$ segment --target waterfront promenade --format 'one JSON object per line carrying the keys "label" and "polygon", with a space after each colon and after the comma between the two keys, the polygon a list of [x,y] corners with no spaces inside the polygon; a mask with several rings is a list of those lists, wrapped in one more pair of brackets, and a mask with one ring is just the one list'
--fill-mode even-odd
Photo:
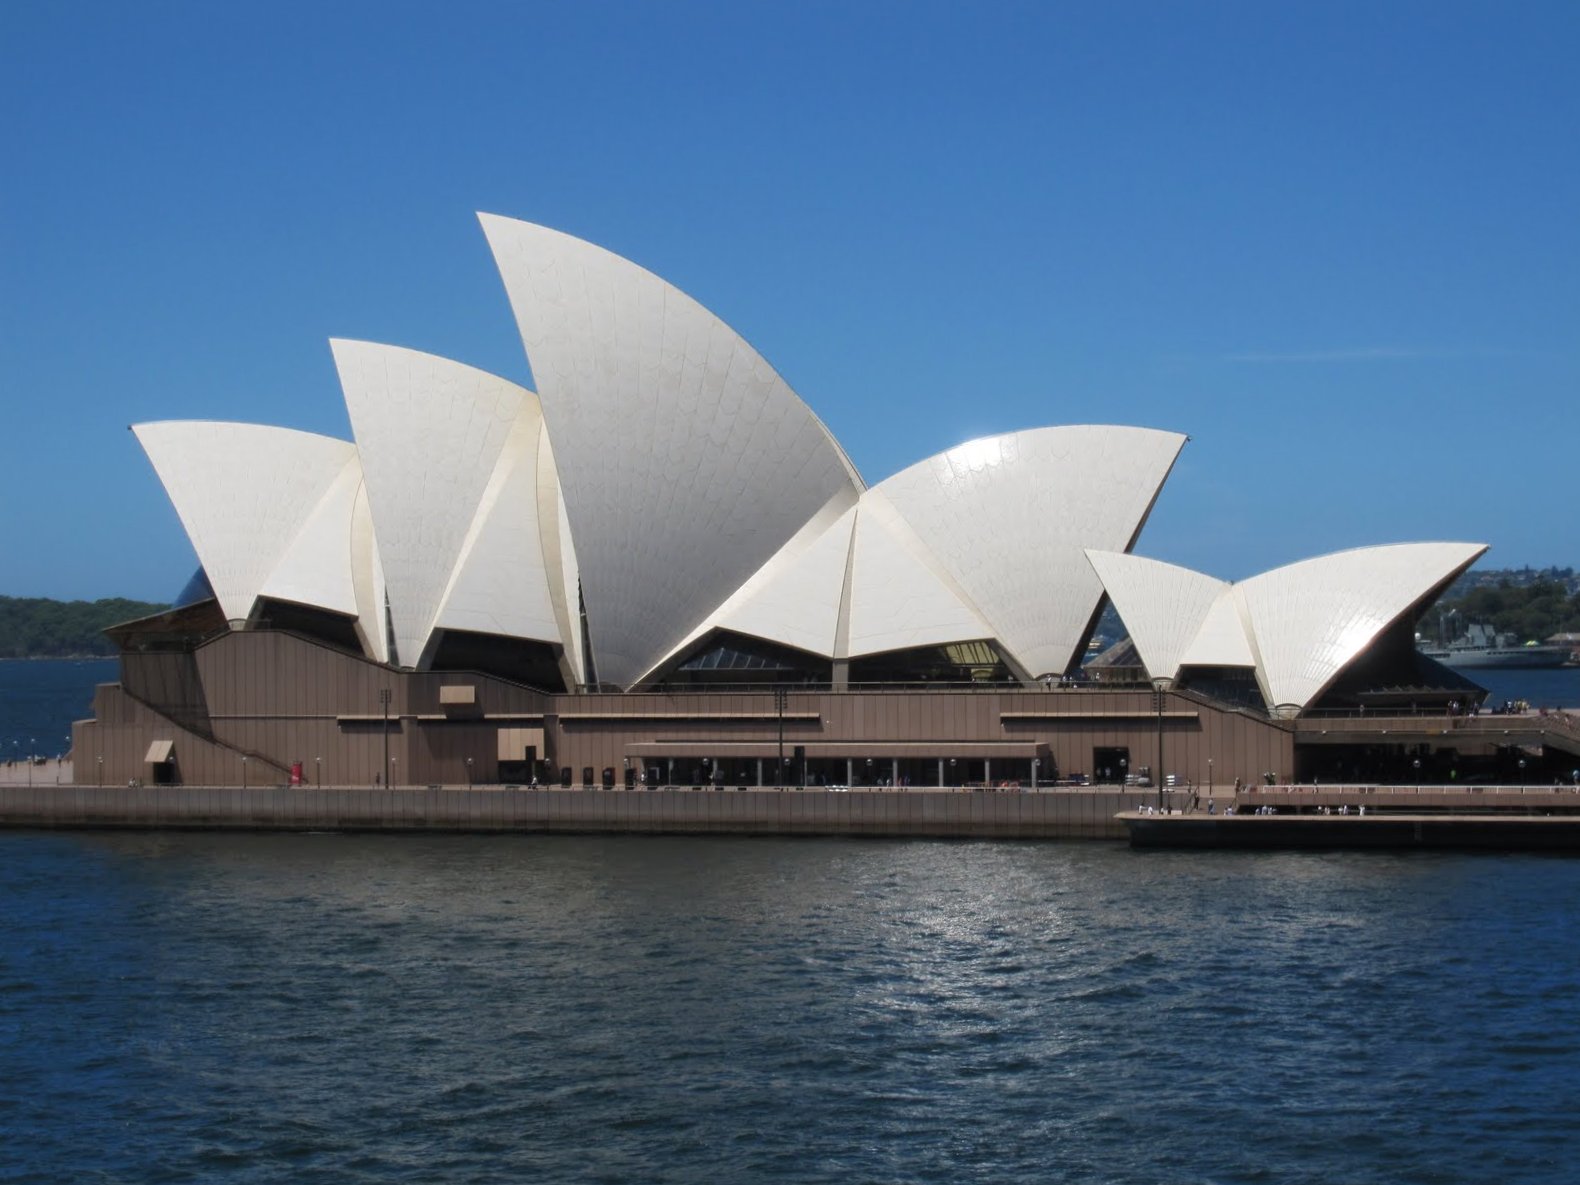
{"label": "waterfront promenade", "polygon": [[0,762],[0,787],[8,786],[48,785],[53,786],[74,784],[73,762],[70,757],[48,759],[41,764],[30,765],[25,760]]}

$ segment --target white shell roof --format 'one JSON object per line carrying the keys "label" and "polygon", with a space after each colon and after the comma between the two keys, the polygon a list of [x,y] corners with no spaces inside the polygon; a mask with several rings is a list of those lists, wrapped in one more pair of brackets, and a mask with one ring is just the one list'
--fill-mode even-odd
{"label": "white shell roof", "polygon": [[1263,690],[1270,706],[1306,706],[1385,629],[1423,599],[1459,575],[1487,550],[1485,545],[1469,543],[1412,543],[1354,549],[1296,563],[1251,578],[1234,586],[1239,608],[1255,639]]}
{"label": "white shell roof", "polygon": [[[1064,668],[1076,653],[1103,589],[1082,552],[1085,545],[1130,546],[1184,440],[1180,434],[1125,428],[1083,427],[1033,430],[973,441],[913,466],[861,494],[857,506],[825,529],[817,517],[672,650],[670,658],[714,626],[761,637],[836,659],[963,641],[993,640],[1022,675]],[[1094,484],[1092,472],[1118,475]],[[822,514],[847,502],[837,498]]]}
{"label": "white shell roof", "polygon": [[[1161,678],[1173,678],[1207,622],[1215,605],[1234,606],[1225,596],[1232,585],[1200,573],[1160,561],[1127,554],[1087,550],[1087,556],[1113,602],[1150,676]],[[1244,660],[1224,665],[1251,665],[1250,651],[1236,618],[1231,621],[1239,636],[1238,652]]]}
{"label": "white shell roof", "polygon": [[228,620],[248,619],[260,594],[354,615],[371,656],[419,666],[444,628],[559,642],[569,680],[585,670],[580,605],[584,601],[599,679],[627,686],[712,628],[730,629],[836,659],[953,642],[992,639],[1022,676],[1067,670],[1107,585],[1151,673],[1175,675],[1181,665],[1254,665],[1270,704],[1305,706],[1390,624],[1466,568],[1486,549],[1479,544],[1435,543],[1360,549],[1285,567],[1234,585],[1128,553],[1186,438],[1177,433],[1105,425],[1035,429],[975,440],[905,469],[869,491],[821,422],[750,345],[690,297],[620,256],[545,227],[482,215],[542,395],[461,364],[393,346],[333,342],[357,443],[279,428],[198,420],[133,427],[165,486]]}
{"label": "white shell roof", "polygon": [[379,661],[390,661],[390,634],[396,638],[395,658],[415,667],[441,627],[566,643],[566,676],[575,682],[580,658],[575,561],[540,409],[532,393],[470,367],[413,351],[358,342],[332,342],[357,440],[356,445],[311,434],[245,424],[182,422],[134,426],[180,515],[228,620],[246,620],[260,595],[354,616],[365,651]]}
{"label": "white shell roof", "polygon": [[687,645],[709,629],[717,627],[770,640],[826,657],[835,655],[852,538],[857,514],[854,492],[843,492],[828,504],[728,601],[687,639]]}
{"label": "white shell roof", "polygon": [[359,481],[351,522],[352,562],[359,630],[365,652],[379,662],[389,662],[389,641],[385,583],[375,535],[365,482]]}
{"label": "white shell roof", "polygon": [[314,606],[354,616],[358,613],[353,564],[352,526],[358,493],[362,484],[361,460],[353,454],[328,490],[314,507],[262,587],[262,596]]}
{"label": "white shell roof", "polygon": [[1485,545],[1464,543],[1414,543],[1361,548],[1303,561],[1231,585],[1190,570],[1137,556],[1087,553],[1127,627],[1150,676],[1174,678],[1183,666],[1255,666],[1265,699],[1274,707],[1305,708],[1387,628],[1470,566],[1486,549]]}
{"label": "white shell roof", "polygon": [[[545,567],[551,575],[551,596],[554,602],[565,659],[567,687],[582,683],[586,669],[580,598],[580,580],[573,539],[546,429],[540,440],[538,472],[540,517]],[[554,514],[549,516],[542,508],[549,502],[553,502]],[[560,574],[557,583],[553,579],[553,573]]]}
{"label": "white shell roof", "polygon": [[1240,614],[1238,600],[1230,585],[1211,605],[1197,633],[1180,658],[1179,666],[1255,667],[1256,661],[1246,626]]}
{"label": "white shell roof", "polygon": [[[433,355],[372,343],[338,340],[331,342],[358,448],[385,580],[397,661],[408,667],[417,666],[434,631],[456,568],[480,518],[486,523],[483,501],[492,484],[497,498],[496,472],[523,407],[531,403],[531,393],[494,375]],[[487,568],[503,556],[487,550],[467,572],[459,616],[521,615],[509,611],[498,594],[510,591]],[[529,411],[531,419],[506,466],[536,459],[536,414]],[[535,480],[515,492],[535,504]],[[544,583],[539,561],[535,581],[524,594],[527,599]],[[543,618],[533,605],[525,610],[529,617]],[[536,549],[535,531],[528,541]]]}
{"label": "white shell roof", "polygon": [[830,659],[862,656],[915,647],[990,638],[993,632],[969,606],[880,493],[870,489],[829,523],[829,517],[849,498],[837,498],[666,657],[666,662],[715,627],[770,640]]}
{"label": "white shell roof", "polygon": [[628,686],[667,654],[842,490],[860,490],[860,479],[827,429],[753,348],[707,309],[652,273],[600,247],[531,223],[480,215],[518,322],[554,446],[574,540],[599,680]]}
{"label": "white shell roof", "polygon": [[132,429],[155,468],[187,532],[227,620],[247,620],[256,599],[324,496],[343,474],[357,452],[352,444],[315,434],[277,427],[209,421],[171,421],[134,425]]}
{"label": "white shell roof", "polygon": [[561,638],[563,585],[552,577],[545,560],[544,520],[558,528],[558,492],[540,488],[538,470],[543,433],[541,416],[534,400],[524,400],[467,533],[438,617],[439,627],[531,639],[554,640]]}
{"label": "white shell roof", "polygon": [[915,534],[887,500],[880,487],[864,493],[858,513],[850,581],[848,640],[844,654],[859,657],[903,649],[993,638],[995,632],[970,605]]}
{"label": "white shell roof", "polygon": [[356,616],[356,628],[365,652],[378,661],[388,661],[388,648],[383,584],[359,457],[354,456],[312,512],[265,583],[260,595]]}
{"label": "white shell roof", "polygon": [[1132,547],[1159,491],[1187,437],[1179,433],[1106,425],[1030,429],[972,441],[916,464],[873,487],[891,503],[1014,660],[1029,674],[1063,673],[1074,660],[1104,590],[1082,549],[1125,551]]}

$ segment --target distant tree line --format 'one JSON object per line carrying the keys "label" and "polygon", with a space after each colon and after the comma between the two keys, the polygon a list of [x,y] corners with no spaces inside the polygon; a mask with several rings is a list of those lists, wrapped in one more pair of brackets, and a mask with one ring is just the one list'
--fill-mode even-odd
{"label": "distant tree line", "polygon": [[94,601],[61,601],[44,598],[17,598],[0,596],[0,658],[111,656],[117,652],[115,646],[102,632],[106,627],[164,611],[167,605],[111,597]]}
{"label": "distant tree line", "polygon": [[1453,599],[1479,587],[1497,587],[1508,585],[1519,588],[1539,583],[1558,583],[1569,593],[1580,592],[1580,573],[1571,567],[1550,566],[1546,568],[1471,569],[1454,582],[1446,596]]}
{"label": "distant tree line", "polygon": [[1419,631],[1426,638],[1450,640],[1462,634],[1471,623],[1489,624],[1498,632],[1516,635],[1519,641],[1540,641],[1559,633],[1580,632],[1580,590],[1571,591],[1562,580],[1537,580],[1521,586],[1510,579],[1493,583],[1482,583],[1463,592],[1452,590],[1423,617]]}

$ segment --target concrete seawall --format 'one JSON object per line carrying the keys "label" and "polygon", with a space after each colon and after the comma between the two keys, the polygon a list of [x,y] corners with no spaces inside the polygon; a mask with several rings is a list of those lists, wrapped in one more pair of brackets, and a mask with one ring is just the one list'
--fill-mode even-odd
{"label": "concrete seawall", "polygon": [[510,832],[552,832],[784,834],[1067,839],[1125,839],[1126,831],[1115,815],[1136,797],[1116,789],[1009,792],[980,791],[662,790],[641,791],[491,788],[125,787],[48,786],[0,787],[0,828],[73,828]]}
{"label": "concrete seawall", "polygon": [[1580,853],[1580,815],[1549,816],[1518,814],[1418,814],[1324,815],[1149,816],[1128,812],[1121,816],[1134,848],[1286,850],[1426,849]]}

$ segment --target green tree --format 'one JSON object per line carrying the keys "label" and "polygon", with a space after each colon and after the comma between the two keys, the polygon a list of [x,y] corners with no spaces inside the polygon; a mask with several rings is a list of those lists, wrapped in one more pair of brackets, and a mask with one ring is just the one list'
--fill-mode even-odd
{"label": "green tree", "polygon": [[1515,634],[1520,641],[1539,641],[1561,632],[1580,632],[1580,590],[1571,594],[1559,580],[1539,579],[1520,586],[1505,577],[1494,584],[1477,586],[1457,595],[1451,591],[1422,618],[1420,630],[1424,636],[1435,638],[1444,633],[1461,634],[1472,623],[1488,624],[1499,633]]}

